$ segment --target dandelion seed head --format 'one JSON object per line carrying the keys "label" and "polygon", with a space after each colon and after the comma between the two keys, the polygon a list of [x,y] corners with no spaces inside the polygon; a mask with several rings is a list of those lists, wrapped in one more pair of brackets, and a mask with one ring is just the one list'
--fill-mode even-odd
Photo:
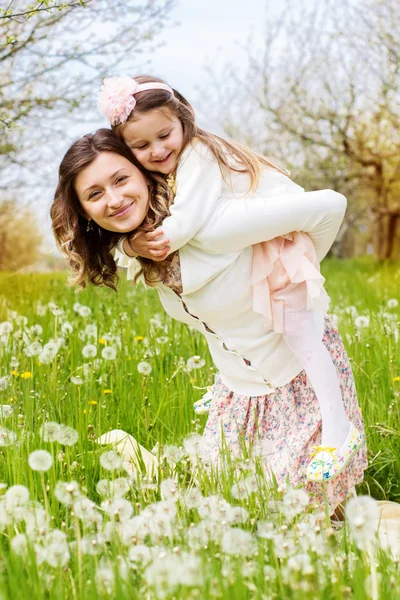
{"label": "dandelion seed head", "polygon": [[60,444],[67,446],[71,446],[77,443],[79,438],[79,435],[77,431],[71,427],[61,424],[59,430],[57,440]]}
{"label": "dandelion seed head", "polygon": [[96,356],[97,354],[97,348],[95,345],[91,344],[87,344],[87,345],[83,347],[82,352],[82,356],[83,354],[84,358],[92,358]]}
{"label": "dandelion seed head", "polygon": [[17,438],[16,434],[12,431],[2,427],[0,427],[0,447],[5,447],[10,446],[15,443],[15,442]]}
{"label": "dandelion seed head", "polygon": [[253,555],[257,552],[258,548],[257,542],[250,532],[237,528],[229,528],[224,533],[222,537],[221,546],[223,552],[230,555],[234,555],[249,556]]}
{"label": "dandelion seed head", "polygon": [[120,469],[122,465],[122,459],[120,455],[114,450],[110,450],[100,455],[100,463],[103,468],[110,471]]}
{"label": "dandelion seed head", "polygon": [[101,353],[102,357],[106,360],[113,360],[116,358],[117,352],[115,347],[111,346],[106,346],[108,347],[103,348]]}
{"label": "dandelion seed head", "polygon": [[11,416],[15,409],[15,407],[8,405],[4,404],[6,405],[0,405],[0,419],[5,419]]}
{"label": "dandelion seed head", "polygon": [[79,498],[80,494],[79,484],[73,480],[68,482],[60,481],[57,482],[55,487],[54,494],[57,499],[60,503],[68,506],[72,506],[75,500]]}
{"label": "dandelion seed head", "polygon": [[44,442],[54,442],[58,440],[58,436],[60,432],[60,425],[55,422],[45,422],[41,428],[40,434]]}
{"label": "dandelion seed head", "polygon": [[3,391],[7,389],[9,385],[10,381],[10,377],[8,376],[2,376],[4,377],[0,377],[0,391]]}
{"label": "dandelion seed head", "polygon": [[356,327],[360,329],[369,327],[370,321],[370,317],[368,316],[357,316],[354,322]]}
{"label": "dandelion seed head", "polygon": [[32,471],[48,471],[53,463],[53,458],[51,454],[45,450],[36,450],[33,452],[31,452],[28,458],[28,463]]}
{"label": "dandelion seed head", "polygon": [[38,341],[34,341],[27,346],[25,347],[24,352],[27,357],[32,357],[38,355],[42,352],[43,348],[42,344]]}
{"label": "dandelion seed head", "polygon": [[205,360],[201,358],[202,357],[196,355],[188,359],[186,363],[186,368],[188,372],[204,367],[205,363]]}
{"label": "dandelion seed head", "polygon": [[144,361],[142,361],[138,363],[137,368],[139,373],[145,376],[151,375],[150,374],[152,370],[152,367],[149,362]]}
{"label": "dandelion seed head", "polygon": [[356,543],[359,548],[364,548],[370,542],[374,540],[377,529],[379,518],[379,511],[377,501],[368,496],[358,496],[350,499],[346,505],[345,512],[350,532]]}
{"label": "dandelion seed head", "polygon": [[79,305],[78,309],[77,310],[78,314],[84,318],[86,318],[90,316],[92,311],[91,311],[90,307],[82,305]]}

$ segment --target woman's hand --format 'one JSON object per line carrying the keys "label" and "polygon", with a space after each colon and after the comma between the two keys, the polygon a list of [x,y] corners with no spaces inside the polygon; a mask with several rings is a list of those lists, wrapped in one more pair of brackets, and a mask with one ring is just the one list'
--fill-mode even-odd
{"label": "woman's hand", "polygon": [[139,256],[150,259],[157,262],[165,259],[170,249],[168,239],[158,240],[156,239],[163,235],[164,231],[160,227],[153,231],[148,232],[141,231],[132,235],[128,240],[128,243],[133,252],[134,252]]}

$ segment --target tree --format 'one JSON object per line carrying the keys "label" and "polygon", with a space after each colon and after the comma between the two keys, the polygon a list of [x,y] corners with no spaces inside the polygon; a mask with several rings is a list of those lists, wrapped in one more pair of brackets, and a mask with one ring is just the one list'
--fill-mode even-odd
{"label": "tree", "polygon": [[158,32],[165,24],[175,0],[72,0],[64,2],[53,0],[37,0],[31,4],[25,0],[10,0],[0,12],[0,34],[3,41],[0,48],[0,189],[9,189],[31,181],[39,170],[43,179],[43,166],[51,159],[55,138],[62,139],[71,127],[73,112],[82,121],[93,119],[95,107],[95,91],[99,88],[102,77],[120,73],[122,68],[127,72],[134,72],[143,66],[145,52],[151,52]]}
{"label": "tree", "polygon": [[40,259],[41,255],[40,248],[42,241],[42,236],[38,230],[37,223],[34,215],[30,209],[19,210],[17,202],[13,200],[3,201],[0,205],[0,270],[16,271],[34,264]]}
{"label": "tree", "polygon": [[328,0],[287,0],[278,16],[269,14],[266,22],[264,51],[255,55],[249,47],[249,63],[247,72],[241,76],[232,69],[225,71],[226,86],[214,86],[224,129],[227,134],[257,146],[262,152],[275,156],[291,168],[295,178],[308,188],[331,187],[346,194],[350,201],[347,216],[347,230],[357,224],[368,221],[376,256],[381,259],[400,257],[400,39],[397,33],[400,29],[400,14],[397,0],[350,0],[339,3]]}

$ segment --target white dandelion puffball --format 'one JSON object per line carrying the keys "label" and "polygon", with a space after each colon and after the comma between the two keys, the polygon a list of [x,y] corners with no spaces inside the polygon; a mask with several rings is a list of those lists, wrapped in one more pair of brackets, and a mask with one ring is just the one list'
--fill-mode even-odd
{"label": "white dandelion puffball", "polygon": [[10,381],[10,377],[6,375],[7,376],[0,377],[0,391],[3,391],[8,388]]}
{"label": "white dandelion puffball", "polygon": [[387,304],[388,308],[392,309],[397,307],[399,303],[397,299],[396,298],[392,298],[387,301]]}
{"label": "white dandelion puffball", "polygon": [[45,422],[42,426],[40,434],[44,442],[53,442],[58,441],[58,437],[60,433],[61,427],[58,423],[54,422]]}
{"label": "white dandelion puffball", "polygon": [[359,548],[364,548],[366,544],[374,539],[377,529],[379,521],[379,510],[377,501],[369,496],[358,496],[350,499],[347,503],[345,509],[346,518],[349,526],[350,532],[356,543]]}
{"label": "white dandelion puffball", "polygon": [[0,447],[4,447],[12,445],[16,441],[17,437],[15,433],[12,431],[5,428],[0,428]]}
{"label": "white dandelion puffball", "polygon": [[61,444],[67,446],[71,446],[78,442],[79,436],[77,431],[71,427],[64,425],[60,425],[60,429],[58,434],[57,441]]}
{"label": "white dandelion puffball", "polygon": [[80,305],[77,311],[79,315],[85,318],[90,316],[92,311],[91,311],[90,307],[82,305]]}
{"label": "white dandelion puffball", "polygon": [[53,458],[51,454],[45,450],[36,450],[29,455],[28,460],[29,465],[33,471],[40,471],[44,472],[50,469],[53,463]]}
{"label": "white dandelion puffball", "polygon": [[369,326],[370,322],[370,317],[368,316],[360,316],[356,317],[354,322],[356,327],[359,328],[365,328]]}
{"label": "white dandelion puffball", "polygon": [[68,506],[72,506],[75,501],[81,496],[79,485],[76,481],[73,480],[68,482],[62,481],[57,482],[54,490],[54,494],[57,500],[61,503]]}
{"label": "white dandelion puffball", "polygon": [[137,368],[139,373],[145,376],[147,376],[151,373],[152,369],[152,367],[148,362],[144,361],[143,361],[139,363],[138,364]]}
{"label": "white dandelion puffball", "polygon": [[4,496],[4,505],[8,513],[12,514],[16,508],[26,507],[28,505],[30,498],[30,493],[28,488],[22,485],[17,484],[10,487],[6,492]]}
{"label": "white dandelion puffball", "polygon": [[104,348],[103,347],[102,354],[101,352],[103,358],[107,360],[113,360],[116,358],[117,352],[114,346],[108,346]]}
{"label": "white dandelion puffball", "polygon": [[0,405],[0,419],[5,419],[9,417],[14,411],[15,409],[16,408],[10,405]]}
{"label": "white dandelion puffball", "polygon": [[115,470],[121,468],[122,464],[122,459],[120,455],[113,450],[109,451],[104,453],[100,457],[100,463],[103,468],[110,471]]}
{"label": "white dandelion puffball", "polygon": [[13,329],[13,324],[10,322],[6,321],[1,323],[0,324],[0,335],[4,335],[9,334],[11,333]]}
{"label": "white dandelion puffball", "polygon": [[25,347],[24,352],[27,357],[32,357],[38,355],[42,352],[43,348],[41,343],[35,341]]}
{"label": "white dandelion puffball", "polygon": [[66,321],[61,326],[61,333],[65,335],[70,333],[73,331],[73,327],[72,324]]}
{"label": "white dandelion puffball", "polygon": [[199,356],[193,356],[187,360],[186,367],[189,372],[193,370],[199,369],[203,367],[205,364],[205,360],[203,359]]}
{"label": "white dandelion puffball", "polygon": [[227,554],[249,556],[254,554],[257,552],[258,548],[257,542],[250,532],[237,528],[230,528],[223,533],[221,545],[223,551]]}
{"label": "white dandelion puffball", "polygon": [[71,382],[75,385],[82,385],[84,382],[84,380],[79,376],[71,376]]}
{"label": "white dandelion puffball", "polygon": [[96,356],[97,354],[97,348],[96,346],[92,344],[87,344],[82,350],[82,355],[86,358],[92,358]]}

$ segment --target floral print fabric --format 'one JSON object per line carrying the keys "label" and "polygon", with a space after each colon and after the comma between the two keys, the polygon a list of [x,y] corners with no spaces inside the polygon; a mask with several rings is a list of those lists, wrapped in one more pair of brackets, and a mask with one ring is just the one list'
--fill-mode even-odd
{"label": "floral print fabric", "polygon": [[[262,455],[266,470],[273,472],[278,482],[282,484],[287,481],[293,486],[303,486],[314,503],[323,503],[326,499],[331,515],[337,506],[354,493],[355,485],[363,481],[363,473],[367,466],[366,446],[358,451],[341,474],[337,478],[323,484],[306,481],[306,470],[310,460],[311,446],[321,444],[321,421],[318,400],[305,372],[301,371],[291,382],[277,389],[274,394],[259,396],[243,396],[230,391],[222,382],[220,376],[216,376],[208,420],[203,435],[201,458],[209,463],[218,462],[223,443],[222,434],[232,456],[239,458],[242,454],[242,443],[251,444],[253,454]],[[348,357],[337,329],[329,318],[325,318],[325,327],[323,341],[329,351],[337,371],[346,411],[350,420],[360,432],[365,433],[361,412],[358,405],[354,380]],[[182,290],[179,256],[177,251],[167,269],[164,283],[181,296]]]}
{"label": "floral print fabric", "polygon": [[[203,434],[204,442],[202,458],[209,462],[217,462],[223,442],[228,448],[233,456],[241,456],[243,440],[252,446],[252,453],[262,456],[266,469],[273,472],[280,485],[287,481],[294,486],[303,485],[313,502],[323,503],[326,499],[331,515],[338,505],[354,492],[355,485],[363,481],[363,473],[367,466],[366,450],[365,445],[356,453],[345,469],[337,478],[323,484],[306,481],[306,469],[310,461],[311,446],[320,444],[321,436],[321,421],[318,400],[303,370],[291,382],[277,389],[276,393],[263,396],[243,396],[235,393],[226,388],[218,374],[213,389],[213,395],[208,420]],[[346,411],[350,420],[360,432],[364,432],[362,416],[358,405],[354,380],[348,357],[337,329],[329,319],[325,317],[324,343],[329,351],[337,371]]]}

